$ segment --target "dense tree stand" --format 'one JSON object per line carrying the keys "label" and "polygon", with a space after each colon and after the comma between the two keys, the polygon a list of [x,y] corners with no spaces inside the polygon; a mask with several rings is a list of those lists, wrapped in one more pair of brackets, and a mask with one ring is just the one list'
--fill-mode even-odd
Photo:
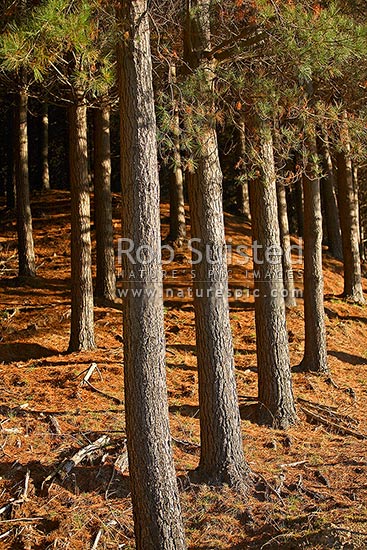
{"label": "dense tree stand", "polygon": [[93,290],[91,264],[90,201],[88,175],[87,144],[87,110],[85,105],[81,100],[69,107],[70,164],[71,192],[71,328],[69,348],[70,352],[93,349],[95,347],[94,334]]}
{"label": "dense tree stand", "polygon": [[276,182],[271,130],[269,125],[255,116],[253,121],[254,139],[262,163],[259,169],[261,176],[250,183],[250,199],[254,252],[254,269],[260,273],[255,280],[255,311],[257,351],[259,409],[258,415],[259,422],[275,428],[285,429],[296,422],[296,413],[293,395],[286,323],[285,304],[283,294],[283,272],[277,208]]}
{"label": "dense tree stand", "polygon": [[[168,407],[165,374],[165,346],[160,245],[160,212],[156,133],[149,24],[146,0],[122,1],[119,13],[122,40],[118,49],[120,98],[123,111],[121,117],[121,155],[123,208],[122,212],[123,236],[132,240],[135,250],[143,250],[143,256],[134,263],[124,254],[124,267],[127,272],[133,272],[134,276],[125,286],[127,293],[124,303],[124,370],[126,429],[128,445],[130,482],[133,507],[136,548],[140,550],[185,550],[185,544],[178,491],[172,455],[168,416]],[[140,295],[132,295],[137,290],[141,291]]]}

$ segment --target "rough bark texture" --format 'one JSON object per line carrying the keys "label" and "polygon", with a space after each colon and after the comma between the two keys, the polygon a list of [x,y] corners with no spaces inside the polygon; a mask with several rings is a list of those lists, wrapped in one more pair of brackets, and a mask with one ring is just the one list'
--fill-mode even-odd
{"label": "rough bark texture", "polygon": [[328,242],[328,251],[336,258],[342,260],[343,256],[342,242],[338,206],[336,192],[336,182],[327,134],[325,133],[318,142],[318,148],[322,155],[324,168],[327,176],[322,179],[321,183],[324,202]]}
{"label": "rough bark texture", "polygon": [[289,227],[286,192],[286,189],[283,183],[277,182],[277,189],[278,215],[279,222],[280,236],[281,245],[283,252],[282,258],[283,274],[283,282],[285,294],[284,300],[287,308],[291,308],[296,306],[294,279],[291,255],[291,247]]}
{"label": "rough bark texture", "polygon": [[49,149],[49,127],[48,110],[48,106],[45,102],[42,107],[42,135],[41,146],[42,168],[42,190],[50,190],[49,169],[48,155]]}
{"label": "rough bark texture", "polygon": [[170,230],[169,235],[166,240],[178,247],[182,246],[186,238],[186,231],[185,208],[183,181],[183,175],[180,145],[180,128],[179,105],[176,97],[177,93],[176,86],[176,68],[174,64],[170,65],[170,83],[172,84],[173,106],[173,118],[172,122],[173,144],[173,166],[170,181]]}
{"label": "rough bark texture", "polygon": [[255,310],[258,376],[259,412],[259,422],[277,428],[285,429],[296,422],[296,415],[293,395],[286,323],[285,305],[283,295],[283,273],[280,238],[278,221],[275,171],[271,131],[267,123],[253,119],[252,129],[254,133],[253,140],[257,142],[258,153],[262,162],[260,178],[250,183],[250,201],[252,220],[253,241],[257,251],[257,258],[254,252],[254,269],[259,273],[255,280]]}
{"label": "rough bark texture", "polygon": [[28,108],[28,97],[25,90],[21,90],[18,95],[17,99],[16,114],[16,129],[17,131],[15,169],[16,193],[17,226],[18,240],[19,276],[34,277],[36,273],[34,247],[32,229],[32,220],[29,191],[28,150],[27,116]]}
{"label": "rough bark texture", "polygon": [[365,300],[363,294],[361,272],[361,267],[359,245],[359,231],[358,206],[353,181],[352,162],[348,153],[342,152],[336,152],[338,192],[340,219],[342,236],[344,265],[344,289],[343,296],[348,299],[360,304],[364,304]]}
{"label": "rough bark texture", "polygon": [[90,203],[88,177],[87,140],[87,112],[86,107],[83,103],[79,102],[72,105],[69,109],[69,152],[71,199],[71,329],[69,351],[89,350],[95,348],[94,333],[93,291],[91,267]]}
{"label": "rough bark texture", "polygon": [[94,110],[94,201],[96,236],[96,284],[95,293],[96,297],[111,301],[115,300],[116,292],[116,282],[114,258],[113,227],[111,186],[111,165],[110,142],[110,111],[108,105]]}
{"label": "rough bark texture", "polygon": [[244,121],[239,121],[239,132],[240,154],[241,158],[240,165],[242,169],[242,176],[238,184],[237,189],[237,200],[238,208],[241,213],[244,217],[246,221],[250,222],[251,220],[250,204],[249,199],[249,188],[247,176],[246,171],[246,165],[245,161],[246,157],[246,130]]}
{"label": "rough bark texture", "polygon": [[[122,213],[123,237],[133,240],[135,264],[124,254],[124,272],[133,272],[136,276],[124,285],[127,295],[124,299],[124,368],[126,427],[128,446],[130,482],[133,506],[136,546],[137,550],[183,550],[185,546],[178,491],[171,447],[165,374],[165,347],[160,249],[160,209],[155,116],[147,2],[143,0],[122,1],[119,18],[124,39],[120,42],[118,51],[121,116],[121,160],[123,209]],[[136,251],[142,246],[140,257]]]}
{"label": "rough bark texture", "polygon": [[304,201],[302,183],[299,181],[295,181],[295,202],[297,222],[297,232],[298,236],[303,237],[304,235]]}
{"label": "rough bark texture", "polygon": [[[192,238],[197,239],[194,246],[202,252],[203,258],[199,263],[193,266],[196,272],[194,283],[194,299],[199,387],[200,422],[201,434],[201,453],[198,473],[202,480],[213,482],[226,482],[241,489],[246,489],[248,468],[244,459],[234,368],[232,338],[229,317],[228,294],[228,280],[222,199],[222,174],[219,160],[216,130],[210,120],[213,114],[213,105],[208,105],[208,121],[200,130],[197,135],[200,145],[200,152],[195,173],[189,175],[188,182]],[[199,66],[206,75],[205,89],[210,90],[213,84],[214,74],[212,66],[201,58],[201,52],[210,48],[210,32],[209,3],[205,1],[188,1],[188,5],[185,44],[186,60],[193,70]],[[192,260],[197,260],[195,251]]]}
{"label": "rough bark texture", "polygon": [[[322,253],[322,220],[320,186],[320,182],[315,173],[315,169],[310,159],[307,163],[306,172],[303,178],[304,200],[304,307],[305,333],[305,343],[304,356],[300,366],[300,370],[321,373],[328,372],[324,305],[323,284]],[[315,138],[311,135],[308,139],[308,146],[309,154],[317,155]]]}
{"label": "rough bark texture", "polygon": [[15,156],[14,154],[17,148],[16,145],[16,132],[14,131],[15,123],[16,124],[14,107],[10,106],[8,111],[7,118],[7,135],[8,139],[7,146],[7,163],[6,186],[6,204],[9,209],[13,209],[15,206]]}

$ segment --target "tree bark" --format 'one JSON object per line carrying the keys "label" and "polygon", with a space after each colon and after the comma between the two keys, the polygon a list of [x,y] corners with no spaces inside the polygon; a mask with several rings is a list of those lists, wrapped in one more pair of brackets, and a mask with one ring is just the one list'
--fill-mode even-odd
{"label": "tree bark", "polygon": [[285,294],[284,300],[287,308],[291,308],[296,306],[295,292],[293,271],[291,255],[291,247],[289,227],[286,192],[286,189],[283,183],[277,182],[277,189],[278,215],[279,222],[280,239],[282,250],[283,282]]}
{"label": "tree bark", "polygon": [[19,93],[17,98],[16,115],[16,127],[17,131],[15,172],[16,192],[17,225],[18,241],[19,269],[19,276],[31,277],[35,277],[36,273],[34,247],[32,229],[32,218],[30,202],[29,189],[28,152],[27,116],[28,108],[28,94],[23,88]]}
{"label": "tree bark", "polygon": [[344,287],[343,296],[348,299],[356,303],[364,304],[365,300],[363,295],[359,246],[359,230],[358,209],[353,182],[352,162],[348,151],[341,151],[336,153],[337,174],[339,207],[343,247],[344,281]]}
{"label": "tree bark", "polygon": [[323,286],[322,251],[322,220],[320,186],[320,181],[316,174],[316,169],[311,163],[311,155],[316,157],[317,153],[316,143],[314,135],[309,135],[307,139],[309,157],[307,161],[306,172],[303,178],[304,200],[304,308],[305,334],[305,343],[304,356],[299,368],[303,371],[310,371],[320,373],[328,373],[326,338]]}
{"label": "tree bark", "polygon": [[332,256],[340,260],[343,260],[343,254],[341,234],[338,206],[336,192],[336,182],[327,134],[324,131],[324,134],[318,142],[318,148],[322,156],[324,167],[326,174],[321,183],[322,187],[326,218],[326,222],[328,241],[328,249]]}
{"label": "tree bark", "polygon": [[95,347],[94,334],[93,290],[91,265],[90,203],[88,175],[87,140],[87,109],[82,99],[69,107],[69,153],[71,197],[71,329],[69,351],[91,350]]}
{"label": "tree bark", "polygon": [[113,231],[112,201],[111,190],[111,165],[110,142],[110,111],[108,106],[104,105],[94,111],[94,200],[96,235],[96,284],[95,293],[96,297],[110,301],[114,301],[116,294],[116,284],[114,254]]}
{"label": "tree bark", "polygon": [[118,49],[120,102],[121,108],[121,155],[123,211],[123,236],[133,242],[135,255],[132,259],[124,253],[124,271],[135,275],[124,284],[124,370],[126,429],[128,445],[130,482],[132,496],[136,545],[137,550],[181,550],[185,548],[184,536],[177,485],[171,447],[165,374],[165,350],[161,256],[160,251],[160,207],[156,133],[149,24],[146,0],[122,0],[119,12],[122,38]]}
{"label": "tree bark", "polygon": [[258,376],[259,412],[259,422],[275,428],[285,429],[296,422],[296,415],[293,395],[286,323],[285,303],[283,296],[283,282],[282,251],[279,230],[277,209],[276,181],[271,130],[268,123],[254,118],[251,130],[253,134],[253,142],[257,147],[262,163],[259,169],[261,176],[250,183],[250,199],[254,252],[254,269],[258,272],[255,278],[255,311]]}
{"label": "tree bark", "polygon": [[[196,272],[194,280],[194,299],[199,390],[201,442],[201,453],[198,473],[201,479],[210,482],[225,482],[242,490],[246,490],[248,468],[244,459],[240,420],[235,378],[232,339],[229,317],[228,292],[228,279],[222,199],[222,174],[219,160],[216,130],[212,122],[214,105],[209,103],[206,121],[197,134],[200,152],[197,161],[196,172],[188,175],[188,183],[192,238],[196,240],[194,245],[203,255],[201,261],[193,266]],[[209,3],[204,0],[188,1],[185,45],[186,60],[192,71],[199,67],[206,76],[206,80],[203,84],[207,95],[213,86],[215,68],[199,53],[210,49],[210,26]],[[193,252],[193,260],[196,261],[196,252]]]}
{"label": "tree bark", "polygon": [[304,237],[304,200],[302,183],[299,181],[295,181],[295,202],[297,222],[297,233],[299,237]]}
{"label": "tree bark", "polygon": [[9,209],[13,209],[16,203],[15,198],[15,151],[17,150],[16,141],[16,133],[14,129],[16,122],[14,107],[11,105],[9,108],[7,118],[7,134],[8,138],[7,147],[7,162],[6,185],[6,204]]}
{"label": "tree bark", "polygon": [[179,105],[176,97],[177,93],[175,85],[177,80],[176,75],[176,66],[172,63],[169,69],[170,73],[169,78],[172,86],[173,104],[173,118],[172,123],[173,145],[173,167],[171,172],[169,192],[170,190],[170,230],[169,235],[166,240],[179,248],[182,246],[186,238],[186,230],[185,207],[183,181],[183,175],[181,154],[180,145],[180,128]]}
{"label": "tree bark", "polygon": [[249,187],[248,180],[246,172],[246,130],[245,123],[242,119],[239,123],[239,133],[240,153],[241,159],[239,164],[242,168],[240,181],[238,182],[237,189],[237,200],[238,208],[240,212],[244,217],[246,221],[250,222],[251,220],[250,204],[249,199]]}
{"label": "tree bark", "polygon": [[45,191],[50,189],[49,170],[48,152],[49,150],[49,129],[48,106],[46,102],[42,106],[42,118],[41,123],[42,133],[41,146],[42,168],[42,190]]}

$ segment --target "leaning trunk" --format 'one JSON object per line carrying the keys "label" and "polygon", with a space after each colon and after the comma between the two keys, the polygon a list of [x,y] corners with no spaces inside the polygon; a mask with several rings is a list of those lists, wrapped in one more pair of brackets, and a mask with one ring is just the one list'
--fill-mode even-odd
{"label": "leaning trunk", "polygon": [[110,111],[108,105],[94,110],[94,201],[96,236],[96,284],[95,293],[96,297],[106,300],[111,301],[115,300],[116,290],[116,283],[114,259],[113,236],[112,200],[111,191],[111,165],[110,142]]}
{"label": "leaning trunk", "polygon": [[17,225],[18,241],[19,269],[19,276],[34,277],[36,274],[34,249],[32,229],[32,220],[29,190],[28,153],[27,114],[28,108],[28,96],[25,90],[21,90],[18,96],[18,102],[16,108],[16,127],[17,133],[15,170],[16,192]]}
{"label": "leaning trunk", "polygon": [[136,256],[123,255],[125,273],[134,274],[125,285],[124,312],[124,371],[126,428],[128,447],[130,483],[133,507],[136,546],[137,550],[183,550],[185,546],[178,491],[172,455],[168,416],[168,407],[165,374],[165,348],[163,306],[162,274],[160,252],[160,205],[156,134],[149,25],[146,0],[122,0],[119,16],[122,38],[118,50],[121,116],[121,157],[123,206],[122,211],[123,236],[133,243]]}
{"label": "leaning trunk", "polygon": [[87,110],[85,104],[79,102],[69,107],[69,148],[71,199],[71,330],[69,348],[69,352],[84,350],[89,350],[95,348],[94,335],[93,290],[92,282],[91,261],[90,212],[90,202],[88,176],[87,143]]}
{"label": "leaning trunk", "polygon": [[[195,173],[189,174],[188,183],[192,239],[196,239],[194,248],[198,249],[202,256],[201,261],[196,262],[196,251],[193,255],[195,273],[194,284],[194,299],[199,391],[201,442],[201,452],[198,473],[203,480],[211,482],[224,482],[245,490],[248,481],[246,477],[248,469],[244,459],[240,420],[235,378],[232,339],[229,317],[228,292],[228,281],[222,198],[222,174],[219,160],[216,130],[211,122],[215,106],[209,101],[206,106],[208,120],[204,122],[197,135],[200,150]],[[214,73],[212,64],[203,59],[198,59],[198,52],[210,49],[210,26],[209,3],[203,0],[188,2],[187,22],[185,46],[186,60],[193,71],[200,66],[207,79],[203,83],[206,100],[213,90]]]}
{"label": "leaning trunk", "polygon": [[[324,305],[323,284],[322,253],[322,220],[320,186],[320,182],[316,174],[317,170],[312,164],[309,157],[306,167],[306,171],[303,178],[304,200],[304,308],[305,334],[305,343],[304,356],[300,366],[300,370],[321,373],[328,372]],[[308,138],[309,154],[317,157],[317,152],[315,139],[311,134]]]}
{"label": "leaning trunk", "polygon": [[255,312],[258,374],[259,422],[277,428],[285,429],[296,422],[296,415],[292,387],[285,308],[283,296],[282,256],[278,220],[275,171],[271,131],[269,125],[257,119],[253,121],[253,143],[257,143],[258,154],[262,162],[259,171],[262,177],[250,183],[250,199],[254,252],[254,269],[259,273],[255,279]]}

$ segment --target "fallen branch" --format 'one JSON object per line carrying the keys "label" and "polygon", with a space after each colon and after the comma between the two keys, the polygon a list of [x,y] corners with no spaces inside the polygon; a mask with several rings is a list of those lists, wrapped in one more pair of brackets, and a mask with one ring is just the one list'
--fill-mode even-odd
{"label": "fallen branch", "polygon": [[311,406],[317,408],[325,410],[331,410],[336,411],[337,409],[337,407],[335,406],[331,406],[323,404],[313,402],[300,397],[298,397],[297,400],[299,403],[303,403],[307,406]]}
{"label": "fallen branch", "polygon": [[282,464],[279,466],[280,468],[295,467],[306,464],[308,462],[305,460],[301,461],[286,464]]}
{"label": "fallen branch", "polygon": [[304,407],[301,407],[302,412],[307,416],[312,419],[327,427],[331,428],[344,435],[350,435],[358,439],[363,440],[367,440],[367,435],[355,431],[349,428],[343,426],[323,417],[321,415],[309,410]]}
{"label": "fallen branch", "polygon": [[76,378],[80,376],[85,373],[86,373],[80,384],[80,386],[84,386],[89,380],[93,374],[96,369],[99,374],[101,380],[103,380],[103,378],[99,369],[96,363],[92,363],[89,368],[83,371],[82,373],[78,374]]}
{"label": "fallen branch", "polygon": [[7,531],[6,532],[1,534],[0,536],[0,540],[4,539],[5,538],[11,534],[13,530],[14,529],[11,529]]}
{"label": "fallen branch", "polygon": [[305,404],[307,407],[311,407],[315,409],[324,414],[326,414],[338,421],[356,425],[357,426],[359,425],[359,421],[348,415],[336,412],[338,407],[333,407],[320,404],[305,400],[301,398],[298,398],[298,401]]}
{"label": "fallen branch", "polygon": [[98,439],[94,442],[81,449],[76,453],[69,459],[64,459],[54,471],[54,472],[47,477],[43,482],[41,486],[41,491],[43,492],[45,488],[49,489],[52,483],[56,476],[59,476],[62,481],[68,476],[75,466],[82,462],[85,458],[89,456],[95,452],[108,445],[110,441],[109,437],[104,435]]}
{"label": "fallen branch", "polygon": [[123,401],[116,397],[106,393],[100,390],[93,385],[87,380],[85,380],[85,382],[90,389],[95,392],[111,400],[117,404],[120,405],[124,404],[123,403]]}

